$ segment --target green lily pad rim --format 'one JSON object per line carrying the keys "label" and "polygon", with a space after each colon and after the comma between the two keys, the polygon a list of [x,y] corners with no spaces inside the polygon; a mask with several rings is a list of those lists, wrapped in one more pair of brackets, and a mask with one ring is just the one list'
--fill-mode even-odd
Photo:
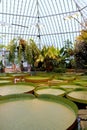
{"label": "green lily pad rim", "polygon": [[28,99],[34,99],[36,97],[32,94],[25,94],[21,93],[23,94],[13,94],[2,96],[0,96],[0,103],[2,103],[7,102],[21,100],[26,99],[30,100]]}
{"label": "green lily pad rim", "polygon": [[65,89],[58,86],[42,86],[40,87],[41,86],[37,87],[36,86],[35,91],[43,89],[50,89],[48,88],[55,89],[60,89],[64,91],[65,91]]}
{"label": "green lily pad rim", "polygon": [[22,86],[27,85],[34,87],[36,87],[36,84],[27,82],[19,82],[17,83],[9,82],[7,83],[0,83],[0,87],[4,87],[8,85],[10,86],[13,85],[24,85]]}
{"label": "green lily pad rim", "polygon": [[67,99],[64,97],[52,95],[46,94],[42,94],[37,98],[39,99],[47,101],[59,103],[63,105],[64,105],[70,109],[74,110],[74,111],[77,116],[78,112],[78,108],[77,105],[68,99]]}
{"label": "green lily pad rim", "polygon": [[9,76],[10,77],[16,75],[29,75],[29,73],[24,73],[26,72],[22,73],[24,72],[19,72],[15,73],[14,72],[10,73],[2,73],[1,72],[0,77],[5,76]]}
{"label": "green lily pad rim", "polygon": [[0,76],[0,79],[9,79],[13,77],[10,76]]}
{"label": "green lily pad rim", "polygon": [[87,91],[87,88],[85,87],[78,87],[80,88],[76,88],[71,91]]}
{"label": "green lily pad rim", "polygon": [[[12,80],[11,80],[5,79],[7,80],[0,80],[3,82],[0,82],[0,87],[1,85],[12,84]],[[4,81],[5,81],[5,82],[4,83]],[[6,81],[7,81],[7,82],[6,83]]]}
{"label": "green lily pad rim", "polygon": [[[43,86],[41,87],[37,87],[34,89],[34,93],[36,97],[40,97],[39,96],[44,94],[38,94],[37,92],[38,90],[49,89],[49,88],[54,89],[62,90],[65,91],[61,94],[56,96],[62,96],[66,95],[66,93],[65,89],[55,86],[56,87],[48,86]],[[49,94],[47,95],[51,95],[53,94]]]}
{"label": "green lily pad rim", "polygon": [[[62,88],[66,88],[66,87],[63,86],[70,86],[68,88],[75,88],[75,87],[78,88],[83,88],[83,86],[82,85],[78,85],[73,83],[72,84],[68,83],[70,84],[64,84],[58,86]],[[73,87],[73,86],[74,86],[74,87]]]}
{"label": "green lily pad rim", "polygon": [[43,94],[38,97],[39,98],[36,97],[32,94],[11,94],[13,95],[0,96],[0,103],[11,102],[9,101],[13,102],[11,101],[25,100],[25,99],[28,100],[37,98],[37,99],[46,101],[59,103],[65,106],[73,111],[74,111],[74,112],[77,118],[78,110],[78,108],[76,104],[71,101],[70,100],[63,97],[58,96],[60,97],[58,97],[53,95]]}
{"label": "green lily pad rim", "polygon": [[77,99],[73,97],[67,95],[66,97],[71,100],[75,102],[82,103],[83,104],[87,104],[87,100]]}
{"label": "green lily pad rim", "polygon": [[77,80],[73,82],[76,84],[79,85],[86,87],[84,86],[87,86],[87,81],[85,80]]}
{"label": "green lily pad rim", "polygon": [[38,80],[36,81],[41,80],[49,80],[50,78],[49,77],[45,77],[35,76],[29,76],[24,79],[28,80],[32,80],[30,81],[34,80]]}
{"label": "green lily pad rim", "polygon": [[77,88],[75,89],[74,90],[69,92],[69,93],[66,94],[66,97],[71,100],[79,103],[87,104],[87,99],[83,100],[84,99],[78,99],[73,96],[73,97],[68,95],[73,92],[77,92],[81,91],[79,92],[84,91],[82,92],[87,91],[87,88],[82,88],[84,89],[80,88]]}
{"label": "green lily pad rim", "polygon": [[64,86],[64,84],[63,84],[58,86],[66,91],[66,93],[76,90],[85,89],[86,87],[80,85],[74,84],[65,84],[65,86],[67,85],[68,86],[72,85],[71,86],[73,85],[78,87],[74,88],[74,87],[69,88],[71,87],[66,88],[68,87],[63,87],[61,86],[63,85]]}

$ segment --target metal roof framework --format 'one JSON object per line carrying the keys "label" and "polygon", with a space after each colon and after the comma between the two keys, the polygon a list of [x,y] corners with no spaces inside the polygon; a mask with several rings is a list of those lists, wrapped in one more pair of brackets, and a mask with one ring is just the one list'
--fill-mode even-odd
{"label": "metal roof framework", "polygon": [[[8,44],[13,38],[17,38],[20,37],[26,40],[30,39],[30,38],[34,39],[34,40],[39,47],[39,48],[43,47],[43,45],[49,46],[53,45],[56,47],[60,48],[64,46],[64,42],[68,39],[72,42],[74,43],[76,36],[78,36],[80,32],[84,27],[81,23],[83,23],[86,19],[87,21],[87,1],[85,0],[1,0],[0,3],[0,44],[3,44],[8,45]],[[66,19],[67,17],[71,19],[67,20]]]}

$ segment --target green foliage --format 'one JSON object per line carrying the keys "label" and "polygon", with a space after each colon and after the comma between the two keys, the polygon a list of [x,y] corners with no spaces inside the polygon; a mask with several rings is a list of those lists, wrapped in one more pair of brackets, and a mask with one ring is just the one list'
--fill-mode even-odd
{"label": "green foliage", "polygon": [[0,44],[0,49],[5,48],[6,48],[6,46],[2,44]]}
{"label": "green foliage", "polygon": [[[40,51],[37,46],[35,42],[34,42],[31,38],[29,42],[26,41],[22,39],[19,39],[19,44],[17,44],[17,40],[16,39],[12,39],[14,40],[11,40],[8,46],[9,54],[9,61],[13,63],[16,58],[17,58],[19,62],[23,60],[27,61],[29,63],[34,65],[34,63],[36,59],[40,53]],[[17,57],[16,55],[17,52]]]}
{"label": "green foliage", "polygon": [[[71,43],[68,39],[66,42],[65,40],[65,46],[59,50],[60,49],[53,47],[55,46],[48,46],[50,47],[45,46],[43,47],[39,56],[37,60],[36,60],[38,63],[41,62],[44,64],[46,70],[48,70],[49,67],[49,71],[50,71],[54,70],[55,66],[57,69],[58,67],[61,68],[62,67],[63,68],[70,67],[71,69],[73,62],[74,64],[74,55],[73,57],[74,53],[73,50],[72,41]],[[68,61],[68,63],[67,63],[67,59]],[[66,65],[68,64],[69,64],[70,65]]]}
{"label": "green foliage", "polygon": [[49,47],[44,46],[41,51],[41,52],[36,61],[36,62],[40,63],[38,62],[42,62],[43,63],[46,70],[48,71],[52,71],[54,66],[54,61],[57,60],[58,55],[59,51],[59,49],[57,49],[53,46],[49,46]]}
{"label": "green foliage", "polygon": [[[62,68],[60,67],[65,68],[66,66],[66,61],[68,58],[70,65],[71,63],[71,56],[73,56],[73,49],[72,44],[69,40],[65,41],[65,46],[59,50],[60,49],[53,47],[55,46],[47,46],[49,47],[45,46],[42,49],[42,50],[39,49],[34,41],[31,39],[27,41],[24,40],[20,38],[19,39],[15,39],[11,40],[11,41],[8,46],[9,54],[9,60],[10,62],[14,62],[15,59],[18,59],[19,62],[23,60],[29,62],[27,63],[32,64],[33,68],[37,67],[38,66],[39,66],[40,70],[42,66],[43,70],[46,69],[44,70],[50,71],[54,70],[54,67],[59,68],[57,67]],[[17,41],[17,40],[19,40],[19,45]]]}
{"label": "green foliage", "polygon": [[86,68],[87,62],[87,31],[85,30],[86,31],[82,30],[80,35],[78,37],[75,44],[75,48],[74,51],[76,64],[77,68],[82,68],[82,69]]}
{"label": "green foliage", "polygon": [[73,46],[73,45],[71,41],[70,42],[68,38],[65,42],[65,44],[64,48],[66,49],[70,49],[71,48],[72,50]]}
{"label": "green foliage", "polygon": [[66,42],[65,40],[65,46],[64,47],[60,49],[59,59],[59,63],[61,67],[62,65],[65,66],[67,67],[65,68],[71,68],[75,66],[74,63],[74,52],[73,43],[71,41],[67,40]]}
{"label": "green foliage", "polygon": [[32,48],[27,44],[26,43],[25,50],[25,60],[29,62],[27,63],[32,63]]}
{"label": "green foliage", "polygon": [[87,42],[87,30],[82,30],[80,35],[77,37],[76,36],[76,41],[79,42],[83,42],[83,41]]}
{"label": "green foliage", "polygon": [[18,60],[21,61],[23,56],[22,57],[23,52],[22,49],[22,45],[20,43],[18,51]]}
{"label": "green foliage", "polygon": [[14,42],[16,40],[14,39],[12,40],[11,40],[7,48],[9,51],[9,58],[8,58],[10,62],[14,62],[15,56],[15,52],[16,46]]}
{"label": "green foliage", "polygon": [[30,40],[30,47],[32,58],[32,63],[34,67],[34,63],[40,54],[40,51],[35,42],[31,39]]}

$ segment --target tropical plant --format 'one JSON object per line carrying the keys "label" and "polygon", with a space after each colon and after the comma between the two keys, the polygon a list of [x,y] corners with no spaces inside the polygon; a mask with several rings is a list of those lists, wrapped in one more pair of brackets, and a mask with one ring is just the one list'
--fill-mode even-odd
{"label": "tropical plant", "polygon": [[65,40],[65,46],[60,49],[59,52],[58,59],[57,60],[57,64],[59,65],[56,65],[60,68],[72,68],[72,60],[74,60],[74,54],[73,50],[72,41],[71,43],[68,39],[66,42]]}
{"label": "tropical plant", "polygon": [[2,44],[0,44],[0,49],[6,48],[6,46]]}
{"label": "tropical plant", "polygon": [[8,60],[13,63],[14,63],[15,55],[16,46],[15,41],[17,39],[13,38],[15,39],[11,40],[7,47],[7,49],[9,52]]}
{"label": "tropical plant", "polygon": [[20,39],[15,39],[11,40],[9,44],[8,43],[9,57],[9,61],[13,63],[14,63],[15,59],[18,59],[19,64],[21,61],[27,61],[28,63],[33,65],[34,67],[34,63],[36,59],[40,52],[35,42],[31,39],[28,41],[23,40],[25,39],[18,38]]}
{"label": "tropical plant", "polygon": [[79,36],[76,37],[76,41],[79,42],[83,42],[83,41],[87,42],[87,30],[82,30]]}
{"label": "tropical plant", "polygon": [[[25,49],[26,56],[26,60],[28,58],[29,63],[33,65],[32,66],[34,69],[35,65],[34,65],[36,60],[40,54],[40,49],[39,49],[34,41],[35,40],[30,39],[29,44],[30,45],[26,46],[26,51]],[[29,52],[30,50],[30,54]]]}
{"label": "tropical plant", "polygon": [[58,57],[59,50],[54,47],[55,46],[50,46],[48,47],[44,46],[41,51],[41,52],[36,61],[36,62],[41,63],[42,62],[41,66],[42,64],[47,71],[53,70],[54,66],[54,61],[57,60],[57,55]]}
{"label": "tropical plant", "polygon": [[65,58],[66,68],[72,68],[73,67],[74,59],[74,50],[73,43],[71,41],[70,42],[68,38],[66,42],[65,40],[65,46],[63,48],[63,54],[62,52],[63,56],[64,60]]}
{"label": "tropical plant", "polygon": [[74,51],[76,64],[77,68],[82,68],[83,69],[87,67],[87,30],[82,30],[81,33],[76,39],[75,47]]}

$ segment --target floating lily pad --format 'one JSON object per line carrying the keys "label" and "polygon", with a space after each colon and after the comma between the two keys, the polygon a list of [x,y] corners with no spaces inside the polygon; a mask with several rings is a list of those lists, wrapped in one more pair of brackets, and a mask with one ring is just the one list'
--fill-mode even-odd
{"label": "floating lily pad", "polygon": [[46,82],[50,80],[50,78],[49,77],[45,77],[33,76],[29,76],[31,77],[27,77],[26,76],[25,81],[30,82],[36,82],[34,83],[39,82]]}
{"label": "floating lily pad", "polygon": [[35,87],[28,85],[20,85],[14,84],[16,85],[6,85],[1,87],[0,85],[0,95],[5,96],[3,95],[16,94],[26,92],[32,91]]}
{"label": "floating lily pad", "polygon": [[[32,97],[29,95],[22,95],[22,96],[14,95],[13,97],[9,96],[7,98],[10,99],[11,97],[11,100],[7,100],[6,97],[3,98],[5,99],[0,100],[0,129],[3,130],[46,130],[65,130],[71,126],[72,126],[75,121],[76,121],[77,115],[78,110],[76,105],[72,102],[67,99],[60,97],[59,98],[55,96],[48,96],[46,95],[38,98]],[[18,96],[18,98],[16,97]],[[68,115],[70,116],[67,116]]]}
{"label": "floating lily pad", "polygon": [[75,76],[67,75],[69,76],[64,75],[64,76],[59,77],[63,80],[75,80],[76,77]]}
{"label": "floating lily pad", "polygon": [[0,80],[0,84],[2,84],[12,82],[11,80]]}
{"label": "floating lily pad", "polygon": [[84,81],[80,80],[76,80],[76,81],[73,82],[75,83],[83,86],[87,86],[87,81],[83,80]]}
{"label": "floating lily pad", "polygon": [[24,73],[14,73],[10,75],[14,77],[17,76],[28,76],[30,74]]}
{"label": "floating lily pad", "polygon": [[38,95],[45,94],[49,94],[57,96],[59,95],[64,96],[65,95],[65,91],[59,88],[45,87],[40,87],[36,89],[35,90],[35,94]]}
{"label": "floating lily pad", "polygon": [[79,88],[81,89],[77,89],[67,94],[67,98],[71,99],[72,100],[80,103],[84,103],[87,104],[87,89],[83,89]]}
{"label": "floating lily pad", "polygon": [[11,79],[13,77],[5,76],[0,76],[0,80],[4,80]]}
{"label": "floating lily pad", "polygon": [[47,84],[52,85],[58,85],[60,83],[67,82],[63,80],[60,80],[54,79],[47,82],[49,83]]}
{"label": "floating lily pad", "polygon": [[87,76],[85,75],[83,76],[81,76],[80,79],[84,81],[87,81]]}
{"label": "floating lily pad", "polygon": [[30,76],[25,79],[33,79],[37,80],[42,79],[48,79],[50,77],[44,77],[34,76]]}
{"label": "floating lily pad", "polygon": [[83,86],[75,85],[70,85],[66,84],[68,85],[60,85],[60,87],[66,89],[70,89],[81,88]]}

